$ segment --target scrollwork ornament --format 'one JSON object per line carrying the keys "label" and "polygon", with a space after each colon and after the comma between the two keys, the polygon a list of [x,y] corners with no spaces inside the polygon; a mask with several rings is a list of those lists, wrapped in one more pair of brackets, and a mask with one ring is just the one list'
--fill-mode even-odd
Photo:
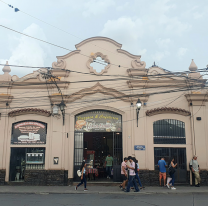
{"label": "scrollwork ornament", "polygon": [[131,64],[134,69],[145,69],[146,65],[146,63],[145,62],[140,60],[141,59],[136,59],[132,60]]}
{"label": "scrollwork ornament", "polygon": [[66,67],[66,63],[64,59],[58,59],[57,62],[53,62],[52,65],[53,68],[56,69],[65,69]]}

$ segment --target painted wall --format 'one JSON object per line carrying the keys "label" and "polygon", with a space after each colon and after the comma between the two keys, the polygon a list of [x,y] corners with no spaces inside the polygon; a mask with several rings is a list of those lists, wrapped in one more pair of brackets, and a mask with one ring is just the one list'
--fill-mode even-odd
{"label": "painted wall", "polygon": [[[46,145],[35,145],[38,147],[43,146],[46,148],[45,164],[45,170],[59,169],[68,170],[68,177],[73,179],[74,145],[74,116],[85,111],[100,109],[116,112],[122,115],[123,153],[123,157],[131,155],[135,155],[139,161],[140,168],[145,169],[154,170],[154,147],[167,147],[186,148],[187,154],[187,167],[194,153],[198,155],[198,159],[201,169],[208,169],[208,130],[207,123],[208,109],[206,101],[201,101],[201,105],[190,106],[184,94],[192,93],[189,91],[150,95],[146,102],[146,106],[142,106],[139,115],[138,127],[137,128],[136,101],[141,95],[150,93],[154,91],[164,91],[169,90],[168,86],[171,79],[167,80],[167,86],[159,89],[150,89],[143,87],[148,82],[139,77],[142,82],[143,86],[129,88],[127,82],[135,78],[128,75],[127,69],[132,67],[132,61],[136,59],[140,62],[140,57],[121,50],[119,44],[111,41],[105,38],[101,39],[95,38],[78,46],[79,53],[69,54],[57,58],[65,63],[56,65],[57,69],[72,70],[68,75],[63,75],[58,83],[65,98],[66,107],[65,124],[63,122],[60,110],[58,115],[47,117],[37,114],[25,114],[13,117],[8,117],[8,112],[21,108],[37,108],[52,111],[51,105],[52,101],[49,97],[58,92],[55,86],[47,88],[44,81],[39,79],[39,73],[34,73],[21,81],[24,86],[20,87],[16,86],[12,86],[10,90],[6,91],[1,88],[1,93],[6,93],[12,95],[13,99],[7,108],[4,101],[2,104],[0,96],[1,109],[0,132],[1,130],[0,143],[0,169],[6,169],[6,176],[5,180],[9,181],[10,152],[12,147],[23,147],[20,145],[11,145],[11,133],[12,123],[25,120],[35,120],[45,122],[48,124]],[[186,145],[161,145],[153,143],[153,122],[161,119],[176,119],[185,122],[186,140]],[[100,75],[92,74],[86,63],[92,55],[98,52],[100,52],[110,60],[111,64],[107,72]],[[171,107],[183,109],[191,112],[191,116],[184,116],[180,114],[167,113],[157,114],[153,116],[146,116],[146,111],[159,107]],[[146,151],[134,151],[134,145],[146,145]],[[43,83],[40,85],[27,87],[28,82],[38,82]],[[54,166],[53,162],[53,157],[59,157],[59,164]],[[143,72],[144,68],[139,63],[136,71]],[[161,73],[162,69],[155,67],[154,69]],[[202,117],[201,121],[196,120],[197,116]],[[98,82],[103,87],[95,87]],[[200,94],[205,94],[206,91],[200,90]],[[60,83],[70,81],[69,85]],[[28,145],[24,147],[36,147],[33,145]],[[72,98],[77,97],[71,102]]]}

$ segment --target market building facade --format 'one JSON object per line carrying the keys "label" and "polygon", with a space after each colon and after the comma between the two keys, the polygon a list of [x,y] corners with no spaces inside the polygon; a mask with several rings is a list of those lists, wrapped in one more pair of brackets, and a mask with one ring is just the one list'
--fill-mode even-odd
{"label": "market building facade", "polygon": [[[93,37],[85,40],[75,46],[76,50],[65,55],[57,57],[57,61],[52,64],[52,68],[41,68],[21,78],[9,74],[11,70],[8,63],[3,67],[4,74],[0,76],[1,86],[0,98],[1,112],[0,128],[1,132],[0,141],[0,184],[10,184],[14,182],[21,182],[28,185],[67,185],[71,182],[79,180],[76,172],[84,159],[87,164],[89,181],[111,181],[120,182],[120,165],[123,158],[130,155],[135,157],[139,160],[140,170],[140,176],[145,185],[158,185],[158,173],[157,162],[161,157],[165,157],[167,163],[172,156],[178,164],[176,182],[183,183],[189,183],[189,163],[193,155],[197,155],[201,170],[202,184],[208,184],[207,174],[208,168],[208,102],[207,92],[204,88],[206,82],[197,70],[197,66],[192,59],[189,69],[189,73],[176,74],[154,65],[146,69],[146,63],[141,60],[141,55],[134,55],[122,49],[122,45],[111,39],[103,37]],[[106,174],[104,166],[106,157],[110,153],[113,158],[112,179],[106,180]],[[103,64],[103,69],[99,71],[95,70],[95,64]]]}

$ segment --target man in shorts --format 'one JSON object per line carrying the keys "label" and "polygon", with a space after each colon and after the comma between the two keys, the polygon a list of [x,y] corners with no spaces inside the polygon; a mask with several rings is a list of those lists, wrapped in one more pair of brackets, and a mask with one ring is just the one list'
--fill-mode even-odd
{"label": "man in shorts", "polygon": [[119,187],[124,190],[125,188],[125,186],[128,181],[127,177],[126,164],[128,160],[127,156],[126,158],[125,156],[124,160],[121,165],[121,173],[122,183]]}
{"label": "man in shorts", "polygon": [[162,157],[161,160],[158,161],[159,173],[159,182],[161,187],[161,180],[163,177],[164,183],[164,187],[166,184],[166,169],[167,165],[165,161],[165,159],[166,158]]}

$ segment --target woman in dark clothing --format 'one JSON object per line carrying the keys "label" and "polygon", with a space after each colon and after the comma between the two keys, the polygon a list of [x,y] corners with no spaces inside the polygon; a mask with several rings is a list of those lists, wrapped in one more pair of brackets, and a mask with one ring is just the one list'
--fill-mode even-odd
{"label": "woman in dark clothing", "polygon": [[81,181],[75,188],[76,191],[78,187],[84,183],[84,191],[85,191],[89,190],[86,188],[86,180],[85,176],[86,168],[85,170],[86,165],[85,161],[83,161],[80,169],[81,173]]}
{"label": "woman in dark clothing", "polygon": [[169,174],[172,179],[167,185],[168,188],[170,188],[170,184],[172,184],[171,189],[175,190],[177,188],[174,187],[175,177],[174,175],[175,171],[175,166],[176,168],[177,164],[178,163],[174,164],[174,158],[171,158],[171,161],[169,165]]}

